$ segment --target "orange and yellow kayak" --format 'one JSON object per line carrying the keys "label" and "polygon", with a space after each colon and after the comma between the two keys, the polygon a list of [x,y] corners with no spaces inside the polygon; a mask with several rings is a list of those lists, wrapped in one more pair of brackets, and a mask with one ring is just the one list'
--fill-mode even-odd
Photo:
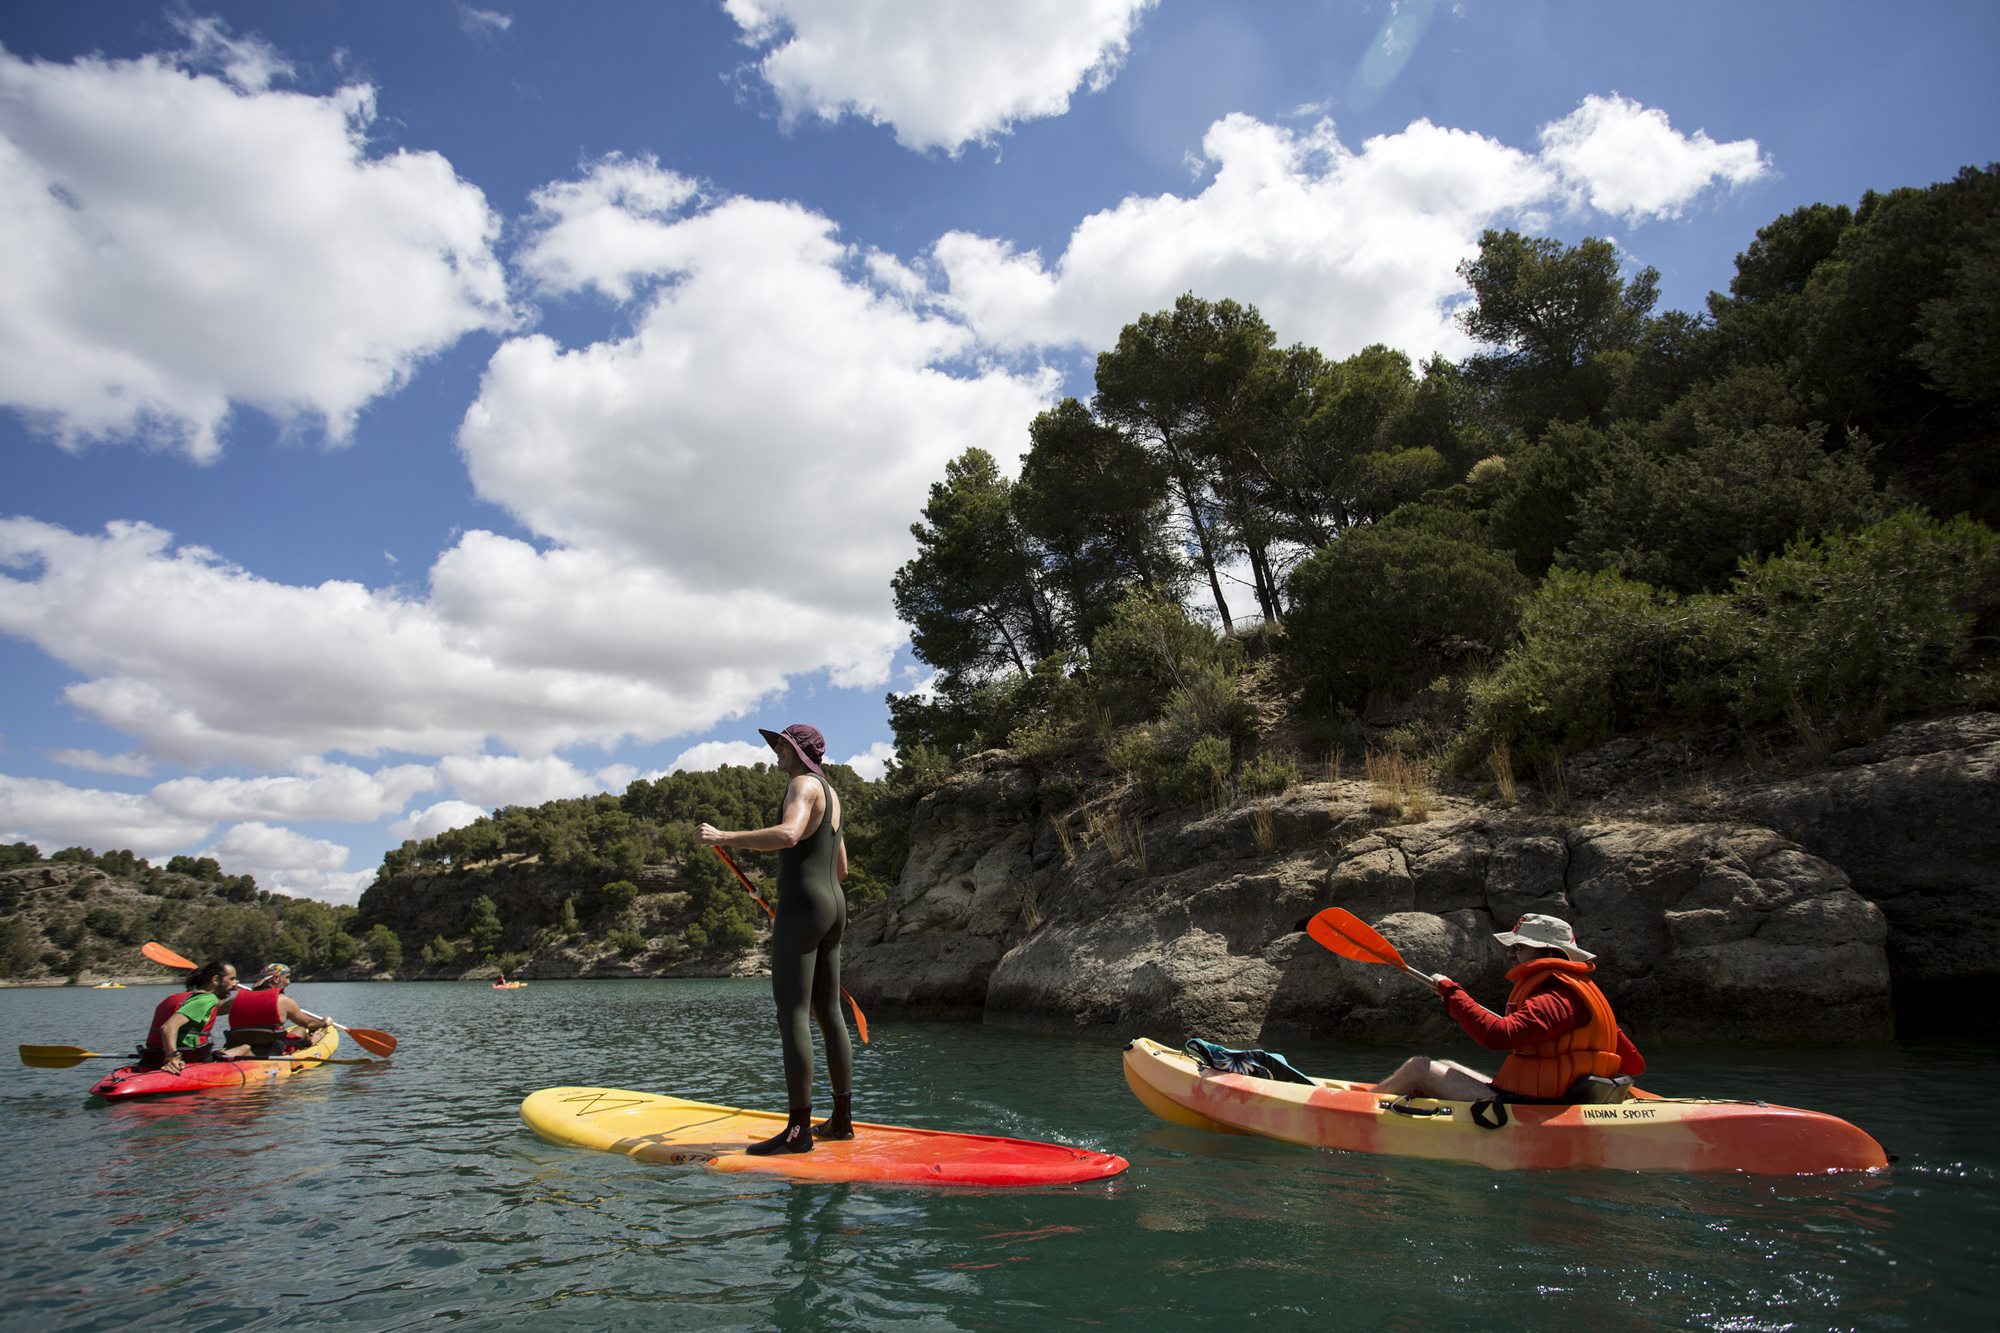
{"label": "orange and yellow kayak", "polygon": [[624,1154],[648,1162],[668,1164],[697,1163],[720,1172],[760,1173],[799,1180],[858,1181],[961,1186],[1030,1186],[1088,1182],[1114,1176],[1127,1167],[1125,1158],[1053,1143],[856,1122],[854,1140],[818,1143],[808,1154],[749,1156],[741,1149],[783,1130],[785,1115],[725,1107],[654,1094],[607,1088],[571,1086],[542,1089],[526,1097],[519,1113],[529,1129],[550,1142]]}
{"label": "orange and yellow kayak", "polygon": [[1307,1146],[1355,1152],[1469,1162],[1497,1169],[1610,1169],[1789,1176],[1883,1169],[1889,1160],[1876,1140],[1850,1123],[1827,1114],[1756,1102],[1658,1097],[1647,1094],[1616,1104],[1555,1106],[1507,1104],[1505,1122],[1492,1129],[1479,1122],[1499,1119],[1488,1110],[1475,1119],[1473,1103],[1378,1095],[1369,1084],[1322,1078],[1308,1085],[1216,1072],[1178,1051],[1141,1037],[1124,1052],[1124,1074],[1133,1092],[1147,1108],[1168,1122],[1219,1132],[1262,1136]]}
{"label": "orange and yellow kayak", "polygon": [[124,1066],[101,1079],[89,1089],[91,1095],[113,1100],[194,1092],[221,1087],[233,1088],[265,1083],[299,1073],[323,1068],[340,1044],[339,1030],[329,1025],[313,1044],[280,1058],[266,1059],[209,1060],[186,1065],[179,1073],[169,1073],[160,1068],[146,1069],[136,1065]]}

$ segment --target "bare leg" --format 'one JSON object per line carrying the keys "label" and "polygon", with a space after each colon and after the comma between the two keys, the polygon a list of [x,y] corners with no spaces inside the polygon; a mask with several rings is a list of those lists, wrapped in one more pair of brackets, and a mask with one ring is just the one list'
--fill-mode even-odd
{"label": "bare leg", "polygon": [[1424,1057],[1412,1057],[1387,1078],[1375,1085],[1377,1094],[1396,1096],[1408,1095],[1459,1101],[1478,1101],[1492,1096],[1491,1081],[1487,1076],[1451,1061],[1434,1060]]}

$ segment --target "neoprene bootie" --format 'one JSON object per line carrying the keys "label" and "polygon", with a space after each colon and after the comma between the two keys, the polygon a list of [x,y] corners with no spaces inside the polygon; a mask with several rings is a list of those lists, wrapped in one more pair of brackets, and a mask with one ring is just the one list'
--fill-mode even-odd
{"label": "neoprene bootie", "polygon": [[757,1156],[806,1153],[812,1151],[814,1138],[810,1120],[810,1107],[803,1110],[796,1109],[790,1110],[788,1122],[784,1130],[768,1139],[751,1145],[742,1150],[745,1154]]}
{"label": "neoprene bootie", "polygon": [[833,1141],[852,1140],[855,1136],[851,1118],[851,1093],[833,1095],[833,1111],[827,1120],[812,1129],[813,1137],[820,1140]]}

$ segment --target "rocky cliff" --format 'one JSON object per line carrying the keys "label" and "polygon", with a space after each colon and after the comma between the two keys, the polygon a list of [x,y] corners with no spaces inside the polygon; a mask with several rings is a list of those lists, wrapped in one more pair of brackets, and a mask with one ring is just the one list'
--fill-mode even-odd
{"label": "rocky cliff", "polygon": [[1980,1028],[2000,991],[2000,847],[2000,715],[1982,714],[1902,727],[1877,744],[1835,755],[1809,772],[1690,775],[1681,750],[1627,741],[1572,762],[1562,802],[1502,806],[1440,791],[1418,822],[1359,779],[1309,781],[1277,797],[1200,816],[1143,806],[1129,792],[1063,811],[1045,809],[1035,772],[1000,751],[976,757],[917,809],[909,861],[895,892],[851,923],[844,980],[865,1005],[983,1016],[989,1021],[1252,1043],[1287,1034],[1404,1044],[1440,1040],[1456,1031],[1428,991],[1398,971],[1334,957],[1298,929],[1317,910],[1339,904],[1374,924],[1420,969],[1452,975],[1495,1006],[1505,994],[1502,961],[1489,936],[1527,911],[1548,911],[1573,922],[1622,1018],[1642,1039],[1867,1042],[1905,1031]]}

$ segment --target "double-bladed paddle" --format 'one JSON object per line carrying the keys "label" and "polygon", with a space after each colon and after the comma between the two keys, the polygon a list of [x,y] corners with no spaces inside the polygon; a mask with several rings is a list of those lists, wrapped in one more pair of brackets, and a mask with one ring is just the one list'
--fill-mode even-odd
{"label": "double-bladed paddle", "polygon": [[1307,932],[1315,941],[1336,954],[1359,961],[1396,967],[1435,990],[1435,978],[1410,966],[1388,940],[1349,911],[1333,906],[1318,913],[1307,923]]}
{"label": "double-bladed paddle", "polygon": [[[713,845],[713,849],[735,875],[745,889],[770,917],[775,918],[775,910],[737,865],[726,849],[718,845]],[[843,986],[840,992],[852,1010],[860,1040],[866,1045],[869,1040],[867,1023],[863,1013],[851,994]]]}
{"label": "double-bladed paddle", "polygon": [[[21,1044],[18,1049],[23,1064],[31,1067],[59,1069],[72,1067],[86,1059],[103,1058],[131,1060],[136,1058],[133,1053],[107,1053],[91,1051],[75,1046],[55,1045]],[[347,1064],[373,1064],[372,1059],[299,1055],[264,1057],[271,1060],[306,1061]]]}
{"label": "double-bladed paddle", "polygon": [[[393,1054],[399,1044],[397,1037],[380,1030],[351,1028],[329,1019],[330,1025],[352,1037],[364,1050],[385,1058]],[[141,953],[150,960],[169,968],[192,971],[196,968],[196,964],[158,942],[149,941],[141,946]]]}

